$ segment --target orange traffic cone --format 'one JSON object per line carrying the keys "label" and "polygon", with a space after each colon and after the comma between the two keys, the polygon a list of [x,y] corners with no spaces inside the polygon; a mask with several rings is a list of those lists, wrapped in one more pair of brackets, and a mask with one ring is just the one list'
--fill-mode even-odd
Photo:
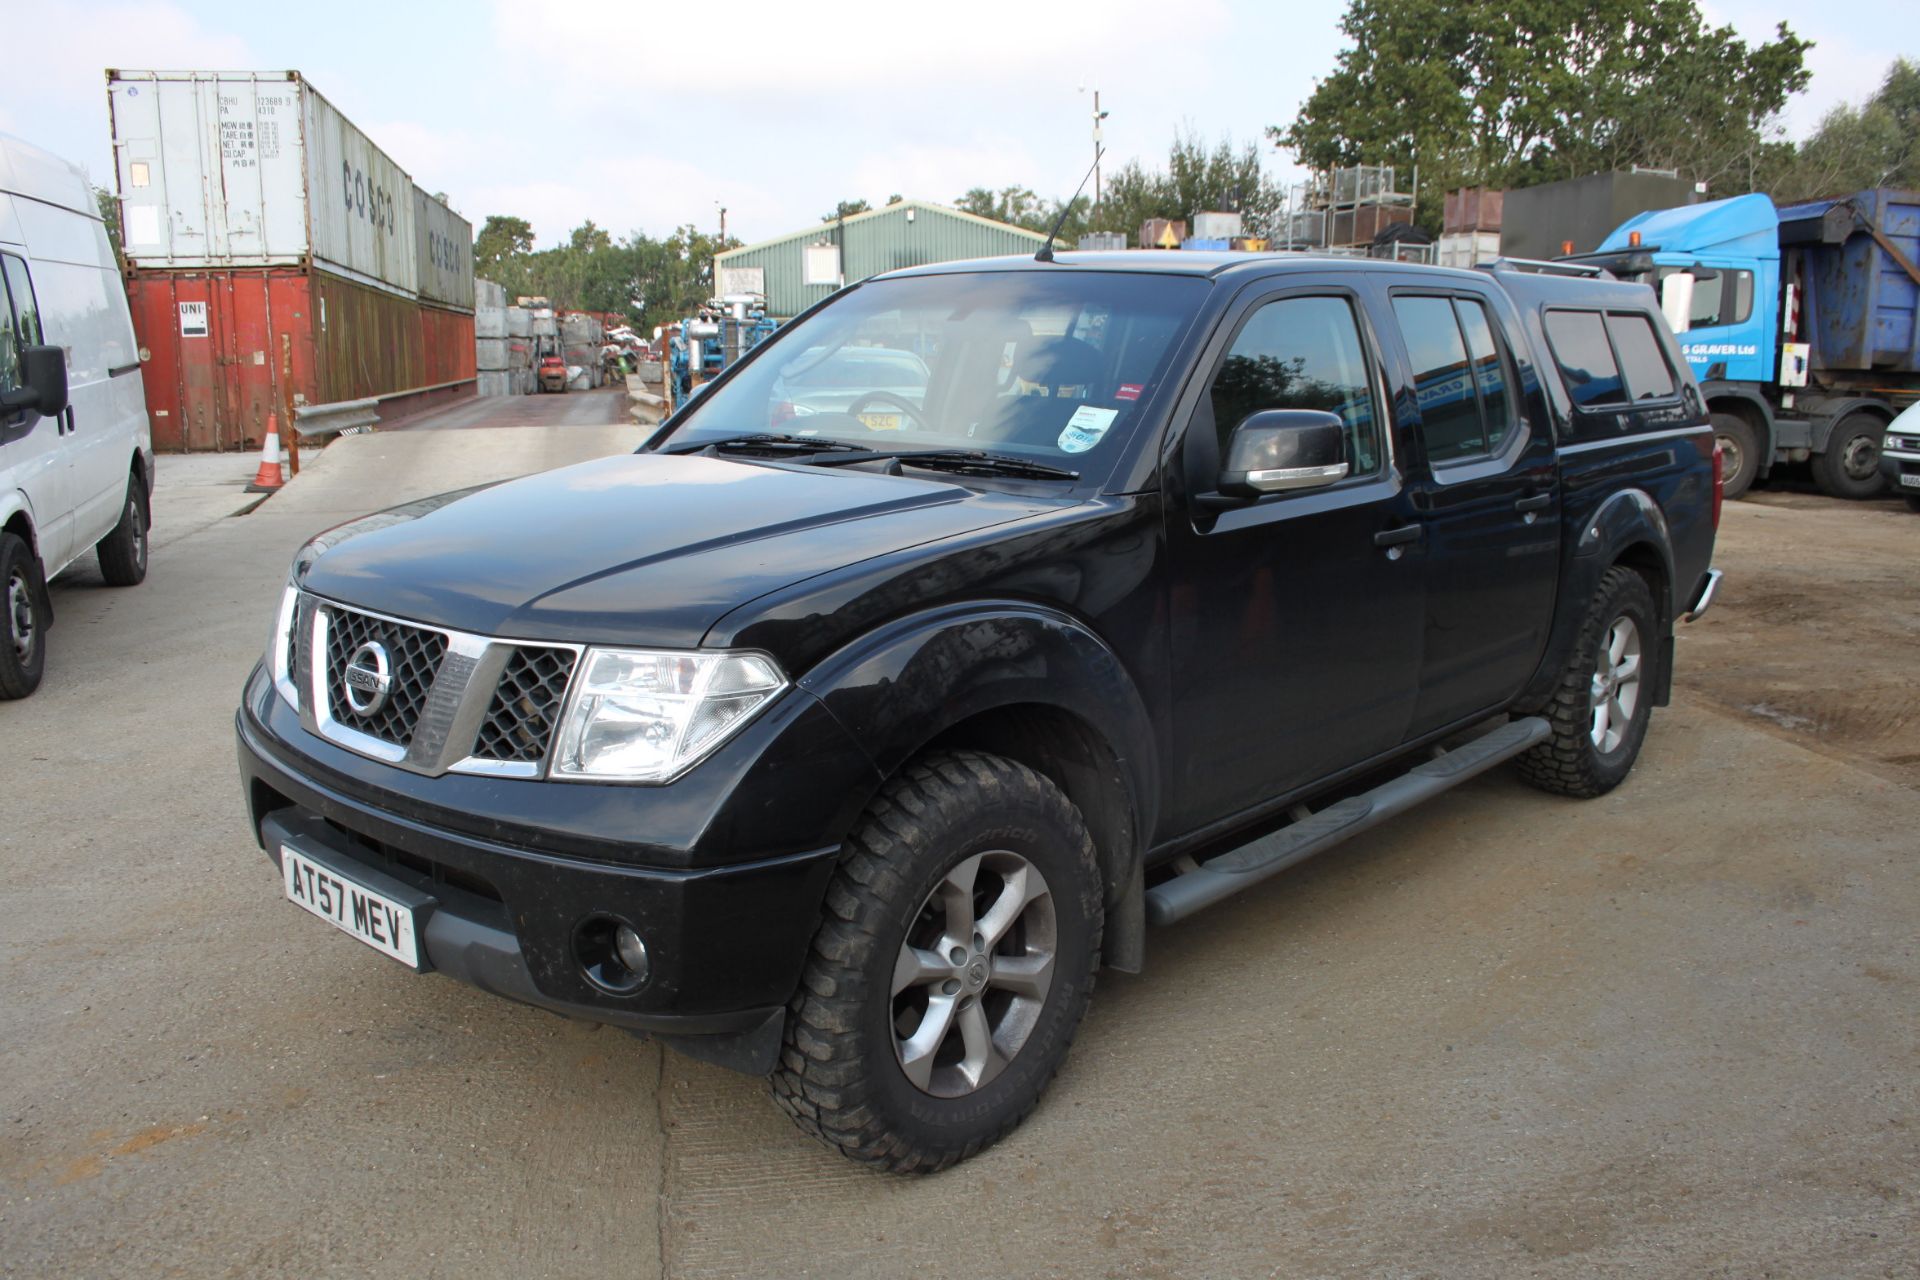
{"label": "orange traffic cone", "polygon": [[267,422],[267,434],[263,444],[261,461],[254,480],[245,488],[247,493],[271,493],[281,488],[285,484],[280,456],[281,452],[276,415],[270,411]]}

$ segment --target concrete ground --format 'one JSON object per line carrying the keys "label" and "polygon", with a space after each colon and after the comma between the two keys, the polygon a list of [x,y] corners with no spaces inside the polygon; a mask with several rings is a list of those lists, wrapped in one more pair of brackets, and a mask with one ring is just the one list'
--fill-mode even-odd
{"label": "concrete ground", "polygon": [[[798,1134],[751,1080],[395,966],[281,901],[275,872],[248,835],[232,763],[231,716],[243,676],[261,649],[289,554],[314,529],[416,495],[632,447],[632,427],[393,432],[339,442],[252,515],[215,518],[159,547],[146,585],[116,592],[84,572],[59,585],[47,683],[32,700],[0,706],[8,762],[0,844],[0,1274],[27,1276],[1502,1276],[1909,1276],[1920,1274],[1920,967],[1919,792],[1836,749],[1720,711],[1697,691],[1696,639],[1682,645],[1679,704],[1659,714],[1637,773],[1614,795],[1587,804],[1545,797],[1498,773],[1152,940],[1145,975],[1105,977],[1067,1067],[1032,1120],[996,1148],[944,1175],[914,1181],[863,1172]],[[1761,629],[1774,602],[1742,599],[1737,585],[1796,535],[1756,536],[1777,509],[1740,503],[1727,511],[1725,616]]]}

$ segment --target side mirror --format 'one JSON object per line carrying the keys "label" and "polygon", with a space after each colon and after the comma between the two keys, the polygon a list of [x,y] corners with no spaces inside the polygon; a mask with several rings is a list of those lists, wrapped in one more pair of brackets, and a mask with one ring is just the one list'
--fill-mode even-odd
{"label": "side mirror", "polygon": [[1683,334],[1689,331],[1696,277],[1686,270],[1667,275],[1661,282],[1660,293],[1661,309],[1674,334]]}
{"label": "side mirror", "polygon": [[1347,476],[1350,469],[1345,453],[1345,424],[1337,414],[1318,410],[1265,410],[1250,415],[1237,425],[1227,442],[1216,487],[1222,496],[1255,499],[1263,494],[1325,487]]}
{"label": "side mirror", "polygon": [[20,387],[0,394],[0,408],[11,410],[33,408],[43,417],[54,417],[66,409],[68,402],[66,353],[62,347],[50,345],[39,345],[21,348],[23,383]]}

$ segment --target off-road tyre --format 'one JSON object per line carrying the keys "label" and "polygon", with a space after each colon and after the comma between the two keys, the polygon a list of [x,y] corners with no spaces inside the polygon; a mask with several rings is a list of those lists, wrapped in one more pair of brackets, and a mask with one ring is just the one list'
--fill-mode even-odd
{"label": "off-road tyre", "polygon": [[[1066,1054],[1089,1000],[1103,940],[1102,880],[1094,847],[1079,810],[1049,780],[1020,764],[988,753],[955,751],[929,754],[909,764],[880,790],[851,834],[826,893],[823,915],[796,995],[789,1006],[779,1064],[769,1079],[773,1098],[800,1128],[854,1160],[896,1173],[932,1173],[971,1156],[1008,1134],[1033,1110]],[[1051,983],[1029,1031],[1000,1073],[961,1097],[935,1097],[910,1082],[896,1046],[895,968],[910,928],[925,928],[923,907],[952,870],[987,851],[1012,851],[1041,873],[1052,900],[1056,937]]]}
{"label": "off-road tyre", "polygon": [[1874,414],[1857,410],[1843,416],[1831,429],[1824,451],[1811,457],[1811,471],[1816,484],[1823,493],[1836,498],[1861,499],[1872,497],[1884,491],[1886,483],[1879,466],[1880,448],[1884,430],[1884,423]]}
{"label": "off-road tyre", "polygon": [[[1544,712],[1552,727],[1551,737],[1515,758],[1520,778],[1543,791],[1580,798],[1599,797],[1619,785],[1629,774],[1644,740],[1661,674],[1658,667],[1662,654],[1655,603],[1644,577],[1618,564],[1606,572],[1590,598],[1574,649]],[[1626,731],[1612,748],[1604,751],[1594,740],[1595,678],[1605,645],[1618,619],[1631,619],[1640,638],[1639,690]]]}
{"label": "off-road tyre", "polygon": [[[12,532],[0,532],[0,608],[6,611],[0,622],[0,700],[14,700],[27,697],[39,687],[44,673],[46,652],[46,634],[51,618],[40,565],[25,541]],[[21,652],[16,639],[14,609],[23,610],[21,621],[25,629],[26,653]]]}
{"label": "off-road tyre", "polygon": [[126,587],[140,584],[146,576],[148,564],[150,519],[148,498],[144,486],[136,476],[130,479],[120,518],[115,527],[97,544],[96,553],[103,578],[109,586]]}
{"label": "off-road tyre", "polygon": [[1723,497],[1728,500],[1737,499],[1746,493],[1759,474],[1760,464],[1758,437],[1753,425],[1740,414],[1716,412],[1711,415],[1712,430],[1723,451]]}

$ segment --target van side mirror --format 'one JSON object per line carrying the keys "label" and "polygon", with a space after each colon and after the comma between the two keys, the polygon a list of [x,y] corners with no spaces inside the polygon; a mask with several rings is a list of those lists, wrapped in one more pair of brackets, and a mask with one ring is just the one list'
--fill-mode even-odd
{"label": "van side mirror", "polygon": [[1347,476],[1351,467],[1345,456],[1345,424],[1337,414],[1318,410],[1263,410],[1250,415],[1235,427],[1227,442],[1216,487],[1222,496],[1249,499],[1270,493],[1325,487]]}
{"label": "van side mirror", "polygon": [[51,345],[38,345],[21,348],[23,381],[20,387],[0,394],[0,407],[9,410],[33,408],[43,417],[53,417],[64,411],[68,403],[66,352],[62,347]]}
{"label": "van side mirror", "polygon": [[1678,271],[1664,277],[1660,284],[1660,301],[1662,312],[1675,335],[1687,333],[1690,328],[1696,277],[1688,271]]}

